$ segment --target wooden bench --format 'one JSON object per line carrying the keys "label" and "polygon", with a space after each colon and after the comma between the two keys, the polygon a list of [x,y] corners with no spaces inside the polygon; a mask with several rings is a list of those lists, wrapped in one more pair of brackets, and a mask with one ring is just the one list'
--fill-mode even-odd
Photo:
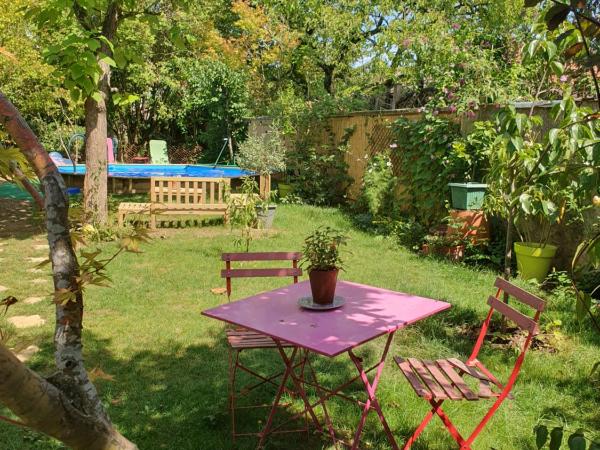
{"label": "wooden bench", "polygon": [[230,178],[161,177],[151,177],[150,182],[150,203],[139,203],[125,202],[120,204],[118,208],[118,222],[120,227],[124,225],[126,215],[150,215],[150,228],[156,228],[156,215],[222,215],[227,223],[228,215],[228,206],[226,198],[230,187]]}

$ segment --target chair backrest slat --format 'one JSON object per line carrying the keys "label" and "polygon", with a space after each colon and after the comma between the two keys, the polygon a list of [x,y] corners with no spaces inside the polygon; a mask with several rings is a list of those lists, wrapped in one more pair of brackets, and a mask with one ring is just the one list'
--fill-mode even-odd
{"label": "chair backrest slat", "polygon": [[284,260],[297,261],[301,259],[302,255],[300,252],[262,252],[258,253],[254,252],[255,253],[223,253],[221,259],[224,261],[279,261]]}
{"label": "chair backrest slat", "polygon": [[502,278],[498,277],[495,283],[495,287],[510,295],[516,300],[522,303],[526,304],[540,312],[544,311],[545,305],[545,301],[538,297],[518,287],[507,281]]}
{"label": "chair backrest slat", "polygon": [[254,268],[252,269],[238,269],[222,270],[221,273],[222,278],[233,278],[256,277],[284,277],[288,276],[293,277],[302,275],[302,270],[298,268]]}
{"label": "chair backrest slat", "polygon": [[[298,263],[302,256],[301,252],[249,252],[245,253],[223,253],[221,258],[225,263],[226,268],[221,271],[221,277],[226,278],[227,294],[229,300],[231,295],[231,282],[232,278],[267,277],[293,277],[294,284],[298,282],[298,277],[302,275],[302,269],[298,267]],[[292,261],[292,268],[247,268],[235,269],[231,267],[231,262],[264,262],[267,261]]]}
{"label": "chair backrest slat", "polygon": [[497,298],[492,296],[490,296],[488,300],[488,304],[495,310],[514,322],[521,328],[533,334],[537,333],[538,329],[537,322],[511,307]]}

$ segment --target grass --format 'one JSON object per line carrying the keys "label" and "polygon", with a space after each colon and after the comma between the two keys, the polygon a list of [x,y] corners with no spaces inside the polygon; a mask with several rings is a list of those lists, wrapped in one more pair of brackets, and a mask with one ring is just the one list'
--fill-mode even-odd
{"label": "grass", "polygon": [[[212,294],[211,288],[222,287],[220,252],[235,250],[230,232],[221,226],[159,230],[142,255],[123,254],[108,268],[114,282],[111,288],[90,288],[86,293],[84,341],[87,367],[101,376],[95,380],[110,415],[120,431],[144,449],[232,449],[227,410],[227,353],[223,337],[223,324],[199,315],[202,310],[225,301],[225,297]],[[300,250],[304,236],[318,225],[330,225],[347,231],[351,238],[342,278],[447,301],[454,305],[450,310],[397,333],[390,354],[432,358],[446,356],[465,357],[474,343],[460,332],[461,325],[479,323],[484,317],[495,274],[418,256],[398,248],[389,241],[353,229],[350,221],[339,210],[292,205],[279,207],[275,224],[276,230],[253,240],[251,250]],[[505,403],[475,443],[474,449],[535,449],[532,428],[540,417],[559,417],[573,428],[600,429],[599,390],[588,380],[592,362],[600,359],[599,338],[573,321],[572,304],[567,300],[552,300],[543,321],[562,319],[564,336],[557,353],[530,351],[514,391],[516,399]],[[4,293],[21,298],[50,292],[49,275],[26,272],[34,264],[26,258],[44,255],[32,246],[43,243],[44,236],[33,231],[17,236],[1,238],[2,284],[10,289]],[[415,396],[390,358],[379,388],[380,401],[399,443],[410,434],[427,410],[425,402]],[[9,344],[18,350],[37,343],[42,349],[28,364],[45,374],[52,370],[53,309],[48,300],[34,305],[19,303],[9,309],[8,315],[39,314],[48,321],[41,328],[14,331]],[[9,450],[62,448],[59,444],[47,438],[0,422],[0,448]],[[457,403],[447,406],[447,412],[465,434],[484,413],[488,404]],[[355,373],[346,356],[331,360],[318,358],[316,365],[323,380],[333,382]],[[418,449],[453,449],[452,442],[439,422],[434,420],[413,448]],[[326,440],[292,435],[270,439],[267,449],[329,448]],[[514,358],[513,352],[486,347],[482,358],[492,370],[506,379]],[[282,279],[235,280],[233,297],[240,298],[287,283]],[[336,426],[350,433],[355,427],[358,409],[335,401],[330,407]],[[370,418],[364,436],[363,448],[384,449],[390,448],[377,421]],[[379,354],[384,341],[380,339],[362,347],[359,353],[369,361]],[[254,412],[239,419],[243,428],[257,430],[264,416]],[[253,356],[260,365],[277,363],[273,352],[264,351]],[[250,438],[238,440],[237,449],[254,448],[256,441]],[[48,278],[47,284],[31,284],[33,278]],[[261,398],[266,401],[273,397],[266,391]],[[109,253],[114,244],[101,245]],[[361,394],[357,386],[351,392]]]}

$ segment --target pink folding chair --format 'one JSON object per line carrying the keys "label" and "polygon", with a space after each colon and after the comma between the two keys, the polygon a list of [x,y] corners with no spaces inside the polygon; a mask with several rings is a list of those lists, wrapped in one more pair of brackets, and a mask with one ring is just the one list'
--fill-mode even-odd
{"label": "pink folding chair", "polygon": [[[229,379],[229,402],[232,424],[232,434],[234,441],[237,436],[257,436],[261,433],[236,433],[236,410],[260,407],[268,407],[272,405],[255,405],[236,407],[237,398],[246,394],[258,387],[267,384],[279,387],[275,380],[283,374],[283,370],[275,374],[265,375],[260,374],[254,369],[242,363],[240,356],[243,352],[259,349],[273,349],[278,350],[278,346],[271,337],[262,334],[248,329],[237,327],[226,328],[227,341],[230,352]],[[298,282],[298,277],[302,275],[302,269],[297,266],[302,256],[300,252],[251,252],[247,253],[222,253],[222,259],[225,263],[225,269],[221,271],[221,277],[226,279],[227,300],[231,302],[232,284],[232,278],[265,277],[293,277],[294,284]],[[232,262],[261,262],[264,261],[292,261],[292,268],[232,268]],[[236,387],[236,377],[238,369],[243,371],[258,381],[253,384],[245,386],[238,391]],[[304,366],[306,359],[306,354],[295,367]],[[280,432],[307,431],[307,428],[300,430],[286,430]],[[290,344],[283,342],[283,346],[287,348],[294,347]],[[288,391],[292,396],[295,392]]]}
{"label": "pink folding chair", "polygon": [[[464,362],[455,358],[441,359],[434,361],[398,357],[394,358],[400,369],[417,395],[428,401],[432,408],[402,448],[409,449],[433,417],[437,414],[461,450],[470,449],[473,442],[506,398],[511,398],[511,391],[520,371],[525,355],[531,344],[533,337],[537,334],[540,315],[545,307],[545,301],[499,277],[494,284],[498,289],[495,297],[490,296],[487,302],[490,308],[470,357]],[[506,384],[502,384],[477,358],[485,338],[494,310],[516,324],[521,329],[528,333]],[[471,434],[464,438],[458,431],[440,406],[446,401],[466,401],[494,400],[493,404]],[[533,319],[523,314],[499,299],[502,292],[508,294],[517,301],[534,309],[535,313]],[[473,391],[465,382],[465,375],[478,383],[477,393]]]}

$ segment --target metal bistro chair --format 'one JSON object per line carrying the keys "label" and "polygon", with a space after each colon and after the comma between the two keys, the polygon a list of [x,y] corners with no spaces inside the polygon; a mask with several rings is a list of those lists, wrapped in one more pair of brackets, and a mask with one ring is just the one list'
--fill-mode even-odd
{"label": "metal bistro chair", "polygon": [[[252,390],[265,384],[270,384],[276,387],[280,386],[274,380],[283,375],[283,370],[277,373],[269,375],[261,375],[253,369],[243,364],[240,359],[241,353],[245,351],[259,349],[277,349],[277,345],[271,337],[262,334],[251,330],[239,327],[226,328],[228,346],[230,351],[229,380],[229,402],[232,424],[232,434],[234,441],[237,436],[257,436],[261,433],[236,433],[235,410],[240,409],[270,407],[271,405],[236,406],[236,402],[239,397],[246,395]],[[298,282],[298,277],[302,275],[302,269],[297,266],[302,256],[300,252],[251,252],[247,253],[222,253],[222,259],[225,263],[225,269],[221,271],[221,277],[226,279],[227,300],[231,302],[232,278],[264,277],[293,277],[294,284]],[[292,261],[292,268],[239,268],[235,269],[231,267],[232,262],[258,262],[260,261]],[[255,384],[248,385],[239,390],[239,396],[236,387],[236,377],[238,368],[258,380]],[[306,360],[306,354],[295,367],[301,366],[303,371]],[[280,432],[308,431],[308,427],[300,430],[288,430]],[[282,342],[282,347],[293,348],[291,344]],[[295,392],[287,390],[292,396]]]}
{"label": "metal bistro chair", "polygon": [[[431,409],[406,443],[403,449],[409,449],[433,417],[438,416],[462,450],[470,449],[473,442],[502,403],[507,397],[512,398],[510,393],[520,371],[525,355],[531,344],[532,338],[537,334],[539,317],[545,306],[545,302],[541,299],[498,277],[494,285],[498,290],[496,296],[490,296],[487,302],[490,308],[470,357],[464,362],[454,358],[432,361],[395,357],[395,361],[417,395],[429,401]],[[494,310],[515,323],[521,329],[527,331],[527,336],[506,384],[502,384],[477,358],[484,340]],[[442,403],[447,400],[454,401],[461,400],[476,401],[494,399],[493,404],[471,434],[466,439],[461,435],[441,408]],[[517,301],[534,309],[536,314],[532,319],[513,308],[499,299],[502,292],[508,294]],[[478,382],[478,392],[473,392],[465,382],[464,375]]]}

